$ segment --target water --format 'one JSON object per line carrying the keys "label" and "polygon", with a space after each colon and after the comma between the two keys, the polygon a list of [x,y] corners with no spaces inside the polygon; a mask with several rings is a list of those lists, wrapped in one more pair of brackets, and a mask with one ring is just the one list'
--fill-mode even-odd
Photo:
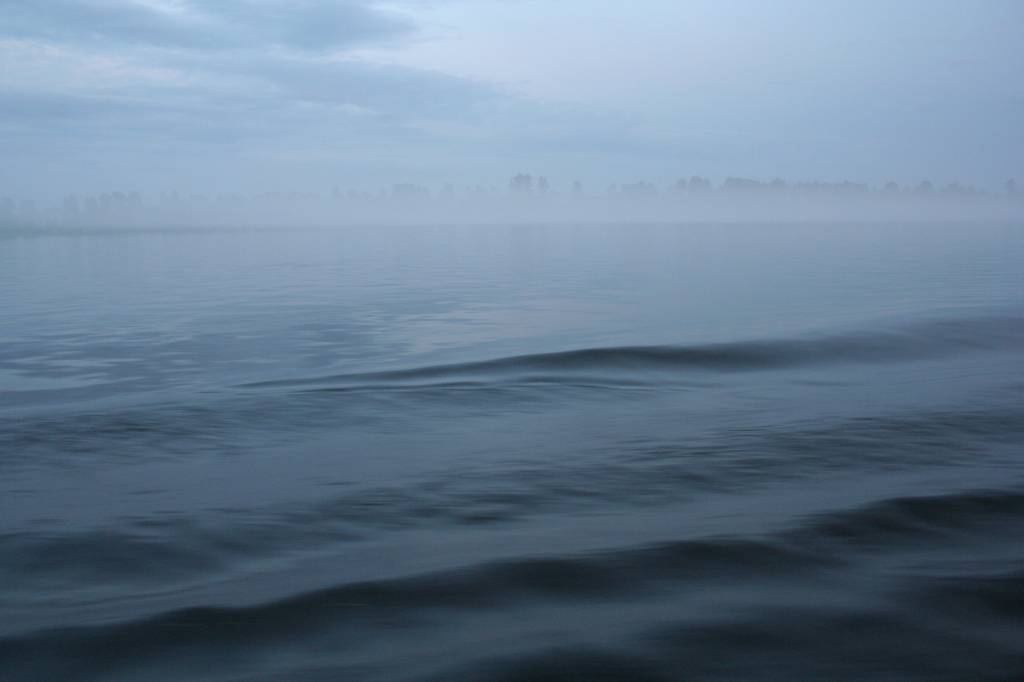
{"label": "water", "polygon": [[0,240],[0,679],[239,680],[830,679],[1012,680],[1024,675],[1024,226],[779,224],[214,231],[102,231]]}

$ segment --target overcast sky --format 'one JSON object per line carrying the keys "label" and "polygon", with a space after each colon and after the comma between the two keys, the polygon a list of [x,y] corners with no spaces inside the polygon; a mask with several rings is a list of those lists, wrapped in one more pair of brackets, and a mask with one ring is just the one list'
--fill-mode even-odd
{"label": "overcast sky", "polygon": [[994,188],[1011,176],[1024,177],[1024,3],[1019,0],[696,0],[87,0],[0,0],[0,193],[44,197],[71,191],[202,191],[327,190],[334,185],[367,189],[394,182],[504,185],[516,171],[547,175],[557,189],[578,179],[594,187],[642,179],[663,183],[691,174],[815,180],[975,182]]}

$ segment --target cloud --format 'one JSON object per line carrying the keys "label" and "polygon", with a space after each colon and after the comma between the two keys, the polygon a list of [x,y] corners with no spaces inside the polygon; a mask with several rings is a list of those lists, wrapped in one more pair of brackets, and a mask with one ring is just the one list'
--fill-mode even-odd
{"label": "cloud", "polygon": [[312,103],[342,106],[368,114],[376,114],[403,120],[429,119],[443,116],[458,118],[468,113],[476,105],[498,95],[497,91],[484,84],[443,74],[399,66],[383,65],[355,59],[326,59],[292,56],[245,53],[220,56],[212,59],[190,57],[186,62],[180,59],[173,62],[194,72],[207,71],[211,74],[228,74],[269,87],[274,96],[288,103]]}
{"label": "cloud", "polygon": [[416,35],[417,27],[402,16],[382,10],[373,0],[116,0],[0,0],[0,146],[22,163],[0,169],[0,186],[7,192],[42,195],[57,183],[76,191],[113,185],[155,189],[176,186],[224,187],[309,186],[344,173],[358,180],[376,167],[383,178],[405,163],[426,165],[453,136],[444,125],[475,127],[485,120],[482,110],[504,97],[499,90],[481,82],[405,65],[390,65],[355,57],[354,49],[367,43],[398,44]]}
{"label": "cloud", "polygon": [[269,137],[301,143],[301,138],[313,130],[332,130],[340,137],[362,132],[395,137],[401,128],[413,129],[432,121],[472,118],[475,108],[496,95],[484,86],[433,73],[345,60],[334,62],[249,55],[206,63],[201,68],[176,60],[177,68],[191,69],[187,86],[131,84],[101,92],[64,92],[8,88],[0,89],[0,137],[31,135],[35,137],[64,138],[71,144],[83,137],[113,139],[139,138],[138,143],[169,141],[236,141]]}
{"label": "cloud", "polygon": [[233,141],[279,125],[279,136],[294,138],[298,126],[309,126],[316,114],[315,128],[407,126],[445,116],[459,120],[479,103],[497,95],[492,88],[470,80],[404,66],[378,64],[345,56],[345,48],[362,41],[391,39],[415,30],[408,21],[382,11],[370,0],[221,0],[204,4],[189,0],[57,0],[0,0],[0,101],[3,117],[0,134],[76,138],[84,134],[109,138],[141,132],[162,137],[173,135],[216,139],[215,130]]}
{"label": "cloud", "polygon": [[68,184],[189,184],[199,172],[245,186],[247,178],[309,186],[338,181],[343,171],[369,185],[369,168],[389,180],[490,182],[518,169],[584,180],[592,185],[645,177],[666,181],[679,174],[912,179],[945,172],[971,181],[1019,174],[1020,144],[1013,135],[1022,110],[1018,3],[975,5],[944,3],[949,12],[932,12],[926,0],[900,5],[896,17],[838,2],[762,4],[653,0],[640,11],[613,0],[516,1],[470,0],[0,0],[0,145],[19,162],[0,169],[3,192],[28,191],[61,173]]}
{"label": "cloud", "polygon": [[208,11],[224,23],[245,26],[250,39],[305,50],[328,50],[366,42],[390,39],[410,32],[414,29],[410,22],[376,8],[373,4],[348,0],[293,0],[281,1],[237,0],[217,0]]}
{"label": "cloud", "polygon": [[0,0],[0,37],[66,43],[85,43],[118,49],[132,46],[213,50],[277,47],[307,52],[338,50],[365,43],[390,40],[412,31],[414,26],[408,20],[378,8],[375,3],[364,0],[217,0],[213,2],[182,1],[172,4],[123,0]]}

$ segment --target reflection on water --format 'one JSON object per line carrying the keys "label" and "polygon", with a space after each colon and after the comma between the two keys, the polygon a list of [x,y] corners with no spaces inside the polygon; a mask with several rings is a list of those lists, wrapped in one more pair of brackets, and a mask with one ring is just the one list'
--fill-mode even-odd
{"label": "reflection on water", "polygon": [[117,232],[0,240],[0,285],[9,293],[0,330],[0,613],[0,668],[9,679],[680,679],[1012,679],[1024,672],[1021,443],[1024,439],[1024,227],[1009,225],[809,225],[507,227],[297,231]]}

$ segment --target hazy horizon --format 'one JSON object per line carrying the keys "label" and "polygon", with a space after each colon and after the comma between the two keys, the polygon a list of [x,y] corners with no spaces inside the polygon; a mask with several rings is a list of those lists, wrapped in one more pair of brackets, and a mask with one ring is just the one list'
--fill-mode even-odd
{"label": "hazy horizon", "polygon": [[730,176],[799,181],[964,185],[998,193],[1009,178],[1022,178],[1024,89],[1017,77],[1024,66],[1024,7],[1010,0],[981,3],[910,0],[875,6],[829,1],[772,3],[650,0],[639,7],[606,0],[549,3],[451,0],[337,0],[196,2],[192,0],[0,0],[0,132],[8,160],[0,172],[0,195],[48,202],[70,193],[138,192],[151,197],[166,192],[217,194],[283,192],[375,191],[396,184],[504,187],[510,174],[527,171],[548,177],[564,193],[578,180],[595,194],[616,183],[646,181],[662,187],[695,174],[720,179]]}

